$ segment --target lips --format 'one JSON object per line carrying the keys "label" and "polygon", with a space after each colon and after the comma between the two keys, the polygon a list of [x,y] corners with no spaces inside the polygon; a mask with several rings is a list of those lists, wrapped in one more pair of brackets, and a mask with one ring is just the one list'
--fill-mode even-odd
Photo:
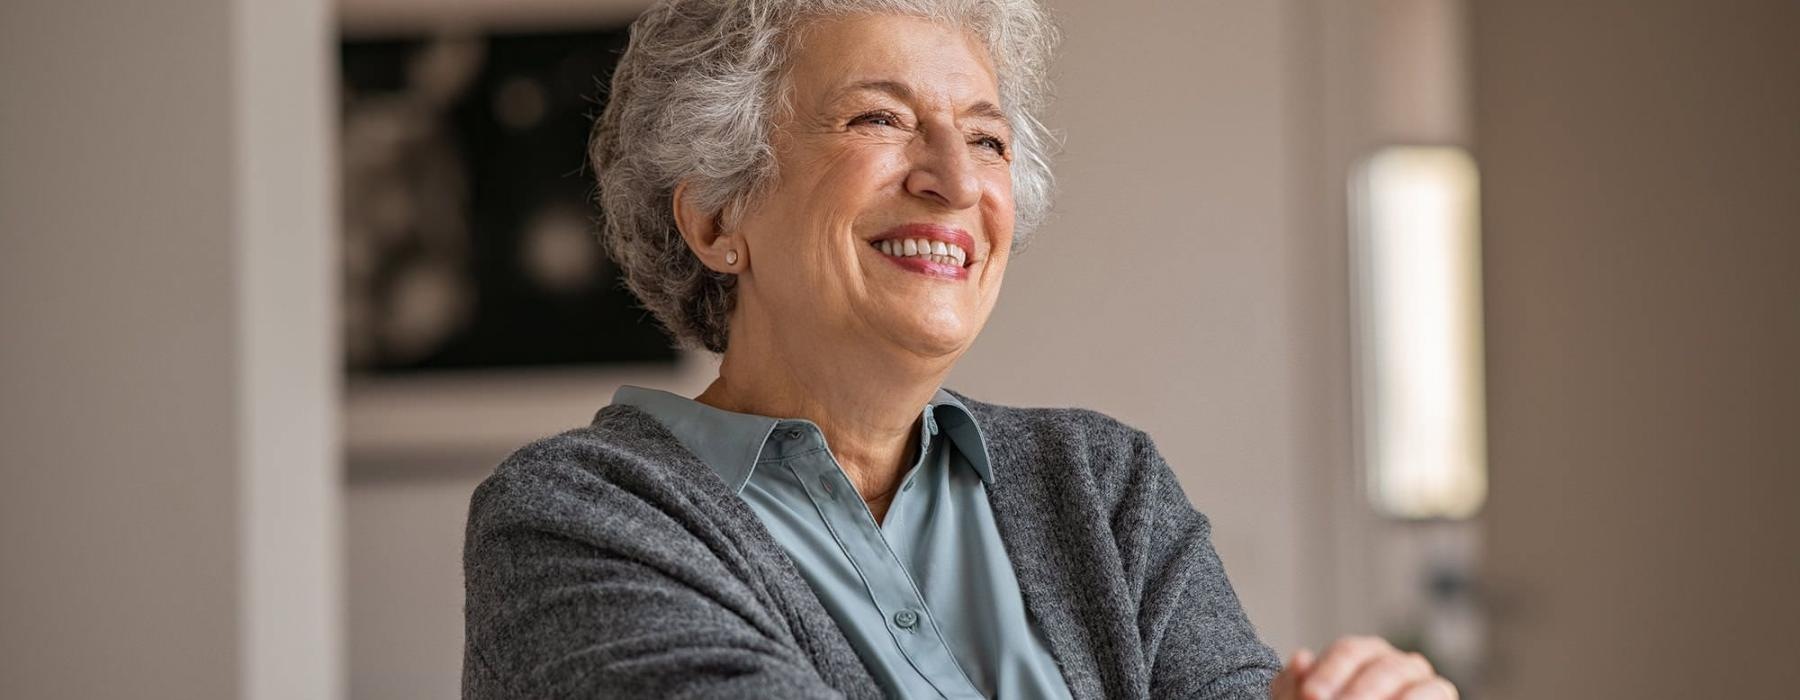
{"label": "lips", "polygon": [[949,226],[919,223],[897,226],[884,231],[869,242],[879,255],[900,268],[935,278],[960,281],[968,279],[973,261],[974,239],[964,230]]}
{"label": "lips", "polygon": [[968,259],[965,267],[977,261],[975,239],[963,229],[945,225],[925,223],[910,223],[889,228],[870,240],[870,244],[877,244],[889,239],[920,239],[932,241],[940,241],[948,245],[956,245],[967,253]]}

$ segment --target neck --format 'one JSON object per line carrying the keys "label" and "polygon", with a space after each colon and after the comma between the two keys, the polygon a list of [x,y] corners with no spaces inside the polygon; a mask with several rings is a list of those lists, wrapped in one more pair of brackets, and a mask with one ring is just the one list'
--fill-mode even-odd
{"label": "neck", "polygon": [[847,346],[833,342],[830,354],[816,351],[825,344],[808,343],[808,348],[788,348],[769,340],[777,336],[752,332],[753,327],[735,328],[716,380],[695,400],[725,410],[784,418],[805,418],[820,426],[831,452],[879,520],[907,468],[915,461],[921,411],[940,386],[954,358],[895,358],[893,353],[840,351]]}

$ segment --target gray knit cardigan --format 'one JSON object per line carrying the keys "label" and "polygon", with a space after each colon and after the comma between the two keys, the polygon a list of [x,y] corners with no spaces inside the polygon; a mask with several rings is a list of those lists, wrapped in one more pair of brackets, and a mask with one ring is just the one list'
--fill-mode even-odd
{"label": "gray knit cardigan", "polygon": [[[599,410],[591,425],[534,442],[518,450],[478,487],[471,498],[464,552],[466,596],[463,690],[464,698],[879,698],[882,693],[834,621],[750,507],[653,417],[635,408],[615,404]],[[952,392],[972,410],[987,440],[995,476],[988,495],[1031,619],[1040,626],[1074,698],[1264,698],[1280,663],[1247,619],[1210,541],[1210,523],[1190,502],[1147,435],[1100,413],[1078,409],[1017,408],[983,403]]]}

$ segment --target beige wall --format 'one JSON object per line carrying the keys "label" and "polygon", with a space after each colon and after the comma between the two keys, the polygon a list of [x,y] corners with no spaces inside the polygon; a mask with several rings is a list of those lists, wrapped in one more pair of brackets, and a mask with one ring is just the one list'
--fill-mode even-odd
{"label": "beige wall", "polygon": [[[125,8],[106,22],[48,2],[7,5],[0,20],[0,102],[4,107],[0,202],[5,251],[0,257],[0,317],[8,338],[0,347],[5,417],[0,444],[7,488],[0,490],[0,538],[6,575],[0,579],[0,658],[5,658],[0,694],[9,697],[229,697],[235,693],[238,650],[235,434],[219,428],[235,421],[232,343],[231,199],[232,151],[217,135],[232,129],[227,2],[190,0],[176,6]],[[155,75],[185,75],[180,81],[149,79]]]}
{"label": "beige wall", "polygon": [[1302,552],[1328,569],[1323,575],[1308,578],[1307,599],[1316,600],[1317,624],[1332,634],[1373,633],[1423,646],[1439,669],[1472,694],[1477,692],[1482,636],[1479,619],[1434,612],[1425,581],[1436,570],[1474,576],[1481,557],[1479,515],[1468,521],[1407,522],[1382,518],[1370,508],[1357,458],[1350,342],[1354,321],[1346,291],[1352,288],[1347,261],[1350,211],[1347,178],[1367,157],[1385,147],[1412,145],[1468,146],[1471,133],[1467,44],[1467,0],[1359,0],[1312,2],[1317,22],[1311,49],[1317,77],[1304,109],[1315,116],[1308,127],[1320,145],[1303,173],[1314,182],[1316,195],[1297,209],[1306,220],[1300,254],[1307,264],[1299,276],[1306,290],[1300,312],[1314,340],[1309,346],[1311,379],[1303,392],[1309,450],[1303,460],[1313,474],[1308,485],[1320,505]]}
{"label": "beige wall", "polygon": [[1491,578],[1505,605],[1497,619],[1494,698],[1694,698],[1793,697],[1800,681],[1794,636],[1800,622],[1800,339],[1800,42],[1800,5],[1787,1],[1552,2],[1541,0],[1491,0],[1473,5],[1477,132],[1484,179],[1493,476],[1487,532]]}
{"label": "beige wall", "polygon": [[0,698],[331,698],[340,694],[335,393],[326,183],[325,21],[322,2],[260,4],[197,0],[144,4],[28,0],[0,6],[0,345]]}

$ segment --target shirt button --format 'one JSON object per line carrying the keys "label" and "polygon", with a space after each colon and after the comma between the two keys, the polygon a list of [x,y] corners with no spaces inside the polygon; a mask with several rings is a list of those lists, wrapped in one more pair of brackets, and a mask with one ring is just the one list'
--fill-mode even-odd
{"label": "shirt button", "polygon": [[918,615],[914,612],[910,610],[902,610],[894,614],[893,620],[900,627],[906,629],[911,629],[918,623]]}
{"label": "shirt button", "polygon": [[799,440],[802,436],[802,432],[797,429],[788,429],[785,434],[786,438],[790,440]]}

